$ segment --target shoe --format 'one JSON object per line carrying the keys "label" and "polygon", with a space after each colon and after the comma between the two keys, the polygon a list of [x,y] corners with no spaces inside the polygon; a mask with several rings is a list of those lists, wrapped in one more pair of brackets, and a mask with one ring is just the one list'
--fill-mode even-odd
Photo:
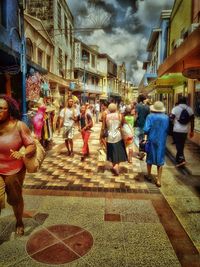
{"label": "shoe", "polygon": [[82,156],[81,158],[81,162],[85,161],[85,156]]}
{"label": "shoe", "polygon": [[144,178],[147,180],[151,182],[152,181],[152,177],[148,175],[144,175]]}
{"label": "shoe", "polygon": [[143,160],[144,156],[145,158],[145,153],[141,153],[141,151],[136,157],[137,159],[142,160]]}
{"label": "shoe", "polygon": [[72,151],[71,150],[70,156],[74,157],[72,156],[74,156],[74,152]]}
{"label": "shoe", "polygon": [[118,170],[114,168],[112,168],[112,171],[115,176],[119,176],[119,170]]}
{"label": "shoe", "polygon": [[186,163],[186,161],[183,161],[175,165],[176,167],[180,167],[185,165]]}
{"label": "shoe", "polygon": [[24,225],[16,225],[15,235],[19,236],[23,236],[24,234]]}
{"label": "shoe", "polygon": [[157,180],[156,179],[155,183],[157,187],[161,187],[161,183]]}
{"label": "shoe", "polygon": [[70,156],[71,155],[71,151],[67,151],[67,156]]}

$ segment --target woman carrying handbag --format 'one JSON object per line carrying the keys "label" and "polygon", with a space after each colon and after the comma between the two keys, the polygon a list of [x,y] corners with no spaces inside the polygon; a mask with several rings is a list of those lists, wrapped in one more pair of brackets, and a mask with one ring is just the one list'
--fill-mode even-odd
{"label": "woman carrying handbag", "polygon": [[[24,234],[24,225],[22,219],[23,214],[24,204],[22,193],[22,187],[26,172],[26,169],[24,164],[23,157],[31,157],[35,155],[36,147],[30,131],[26,124],[20,121],[20,115],[18,106],[15,100],[8,96],[4,95],[0,95],[0,161],[0,211],[5,205],[5,192],[7,195],[7,202],[12,206],[16,220],[16,229],[15,233],[20,236]],[[24,146],[26,148],[23,154],[19,150]]]}
{"label": "woman carrying handbag", "polygon": [[128,161],[127,160],[127,155],[125,146],[124,142],[122,138],[121,130],[122,120],[117,110],[117,106],[113,103],[110,103],[108,107],[109,112],[103,119],[103,129],[107,129],[108,137],[107,135],[106,142],[107,160],[111,162],[112,164],[112,170],[114,174],[114,175],[118,176],[119,174],[119,166],[120,162]]}
{"label": "woman carrying handbag", "polygon": [[152,105],[150,107],[151,114],[148,115],[145,122],[144,131],[145,135],[145,139],[147,139],[149,144],[148,147],[147,155],[146,159],[147,167],[147,175],[145,175],[145,178],[150,181],[152,180],[151,173],[152,165],[156,165],[157,167],[157,177],[155,181],[155,183],[159,188],[161,185],[162,168],[165,162],[165,150],[169,124],[169,119],[167,115],[163,113],[165,113],[165,108],[162,102],[161,101],[157,101]]}

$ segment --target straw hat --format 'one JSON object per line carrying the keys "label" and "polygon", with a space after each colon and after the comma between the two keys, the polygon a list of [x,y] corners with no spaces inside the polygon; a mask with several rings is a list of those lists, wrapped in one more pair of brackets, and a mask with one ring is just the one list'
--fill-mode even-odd
{"label": "straw hat", "polygon": [[152,105],[150,106],[150,110],[153,112],[165,112],[166,110],[163,103],[161,101],[157,101]]}
{"label": "straw hat", "polygon": [[117,108],[116,104],[112,103],[110,105],[109,103],[108,109],[110,113],[111,111],[111,113],[116,111],[117,109]]}

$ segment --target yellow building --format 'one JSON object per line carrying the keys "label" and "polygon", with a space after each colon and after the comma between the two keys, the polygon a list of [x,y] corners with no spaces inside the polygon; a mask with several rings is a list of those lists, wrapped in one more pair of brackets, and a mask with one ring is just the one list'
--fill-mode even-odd
{"label": "yellow building", "polygon": [[180,96],[183,95],[188,98],[188,104],[193,108],[195,115],[195,135],[193,140],[200,145],[200,99],[200,30],[200,9],[199,0],[187,1],[189,0],[175,0],[170,20],[170,27],[168,43],[168,56],[165,60],[160,66],[158,70],[158,76],[168,75],[171,73],[181,73],[186,80],[182,84],[177,86],[175,84],[173,87],[174,92],[173,97],[173,105],[177,102]]}

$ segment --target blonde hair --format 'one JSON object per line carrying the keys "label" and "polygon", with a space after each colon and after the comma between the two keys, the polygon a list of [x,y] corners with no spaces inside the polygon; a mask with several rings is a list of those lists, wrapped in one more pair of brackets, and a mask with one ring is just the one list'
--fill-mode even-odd
{"label": "blonde hair", "polygon": [[109,103],[108,110],[112,113],[114,112],[117,111],[117,107],[116,104],[112,103],[110,105]]}

